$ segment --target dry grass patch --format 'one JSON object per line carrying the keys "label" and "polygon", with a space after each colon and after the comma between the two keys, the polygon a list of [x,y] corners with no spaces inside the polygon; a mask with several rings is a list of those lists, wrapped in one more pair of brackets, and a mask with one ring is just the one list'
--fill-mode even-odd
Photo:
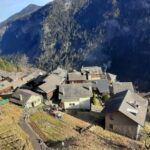
{"label": "dry grass patch", "polygon": [[19,107],[10,103],[7,104],[2,106],[0,106],[1,115],[0,113],[0,149],[3,150],[23,150],[21,149],[27,150],[31,150],[33,149],[31,143],[30,143],[28,138],[29,138],[25,133],[20,127],[18,124],[22,111],[23,110]]}
{"label": "dry grass patch", "polygon": [[99,126],[93,126],[90,130],[97,135],[102,138],[106,140],[107,141],[111,142],[112,144],[117,145],[122,147],[126,147],[128,149],[144,149],[144,145],[141,142],[130,139],[124,136],[122,136],[118,134],[105,130]]}
{"label": "dry grass patch", "polygon": [[13,122],[9,121],[8,123],[4,122],[5,123],[0,123],[0,149],[3,150],[23,150],[21,149],[28,150],[33,150],[32,146],[28,139],[28,137],[22,130],[18,125]]}
{"label": "dry grass patch", "polygon": [[22,108],[11,103],[8,103],[2,106],[0,106],[0,114],[1,112],[0,119],[1,119],[5,118],[5,120],[7,116],[10,120],[10,118],[16,121],[17,122],[19,122],[19,120],[22,114],[23,109]]}
{"label": "dry grass patch", "polygon": [[111,145],[104,140],[100,138],[95,134],[91,132],[88,131],[84,133],[79,136],[76,137],[70,144],[69,148],[65,150],[117,150],[117,148],[113,148],[112,145]]}
{"label": "dry grass patch", "polygon": [[150,148],[150,122],[146,122],[145,125],[144,129],[141,131],[142,135],[140,139],[140,140],[144,145],[146,141],[147,146],[148,144]]}

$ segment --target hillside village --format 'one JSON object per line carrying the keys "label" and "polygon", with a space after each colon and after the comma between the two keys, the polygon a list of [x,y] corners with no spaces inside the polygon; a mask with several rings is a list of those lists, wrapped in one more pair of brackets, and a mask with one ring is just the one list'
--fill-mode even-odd
{"label": "hillside village", "polygon": [[[54,126],[56,120],[57,124],[62,124],[61,128],[65,129],[68,125],[68,121],[65,121],[66,118],[75,117],[76,119],[80,119],[80,125],[75,125],[74,127],[77,132],[81,134],[90,129],[92,130],[94,126],[100,126],[106,130],[119,134],[118,136],[122,135],[134,140],[140,140],[142,133],[142,129],[144,129],[146,117],[148,121],[149,115],[147,109],[149,108],[147,99],[142,97],[142,95],[135,90],[132,82],[121,82],[117,80],[117,75],[116,75],[103,71],[101,67],[97,66],[92,66],[88,67],[83,67],[78,71],[76,70],[68,71],[59,67],[55,70],[50,73],[40,70],[36,69],[32,69],[29,71],[20,72],[16,73],[12,73],[4,71],[0,71],[0,110],[2,105],[7,105],[8,102],[19,107],[24,110],[23,115],[22,113],[23,118],[32,128],[39,136],[39,138],[45,146],[53,146],[49,143],[46,144],[47,140],[53,141],[63,141],[67,137],[58,138],[61,134],[62,131],[58,133],[59,129],[57,127],[57,131],[53,130],[53,126],[48,123],[40,119],[45,117],[47,121],[51,119],[46,117],[50,116]],[[70,130],[70,137],[74,137],[74,131],[72,131],[69,126],[68,131]],[[46,128],[51,128],[48,134]],[[59,120],[61,120],[65,123],[60,123]],[[56,136],[55,134],[52,135],[53,132],[56,132]],[[150,148],[145,143],[146,147]],[[67,134],[63,132],[63,135]],[[62,142],[62,146],[65,144]]]}

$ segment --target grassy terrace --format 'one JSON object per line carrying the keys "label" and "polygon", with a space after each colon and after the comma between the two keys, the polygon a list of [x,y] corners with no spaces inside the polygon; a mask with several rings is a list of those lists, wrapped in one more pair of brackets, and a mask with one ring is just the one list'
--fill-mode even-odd
{"label": "grassy terrace", "polygon": [[8,104],[1,106],[0,107],[0,149],[3,150],[22,150],[20,149],[28,150],[32,150],[32,146],[28,139],[28,137],[20,127],[18,124],[20,116],[21,116],[22,110],[22,109],[12,104],[8,103]]}
{"label": "grassy terrace", "polygon": [[31,124],[41,137],[47,141],[62,141],[69,138],[74,137],[72,141],[69,143],[70,147],[66,149],[71,150],[85,150],[89,149],[94,150],[98,148],[96,147],[100,147],[104,150],[105,149],[109,150],[110,149],[144,149],[144,145],[143,142],[141,142],[135,141],[125,137],[106,130],[105,130],[99,126],[94,126],[88,131],[82,134],[80,134],[73,129],[77,126],[81,127],[85,127],[89,126],[89,123],[85,122],[70,115],[64,113],[63,119],[61,120],[56,119],[48,114],[44,112],[36,112],[30,116]]}
{"label": "grassy terrace", "polygon": [[32,115],[31,115],[30,119],[31,121],[31,125],[35,127],[33,128],[39,133],[42,138],[47,141],[47,140],[56,141],[62,141],[69,138],[74,137],[78,134],[74,129],[77,126],[83,127],[87,127],[89,124],[85,122],[71,116],[66,114],[63,115],[63,119],[62,120],[56,119],[48,114],[44,112],[37,112]]}

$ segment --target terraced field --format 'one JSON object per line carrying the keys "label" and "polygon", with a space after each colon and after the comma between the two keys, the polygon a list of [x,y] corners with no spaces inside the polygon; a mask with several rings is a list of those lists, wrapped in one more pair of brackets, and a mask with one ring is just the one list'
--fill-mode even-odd
{"label": "terraced field", "polygon": [[78,133],[75,129],[77,126],[83,128],[89,126],[89,123],[87,123],[83,121],[71,116],[67,114],[65,114],[63,115],[63,119],[59,120],[60,119],[56,119],[52,116],[44,112],[37,112],[33,114],[32,114],[30,118],[31,122],[31,126],[36,130],[44,140],[45,141],[61,141],[65,140],[69,138],[75,137]]}
{"label": "terraced field", "polygon": [[8,103],[8,104],[1,106],[0,107],[0,150],[33,150],[32,146],[29,140],[27,135],[25,133],[20,127],[19,124],[18,126],[19,121],[22,111],[22,109],[17,106],[16,106],[12,104]]}
{"label": "terraced field", "polygon": [[[128,150],[134,149],[139,150],[145,150],[143,142],[141,142],[135,141],[125,137],[103,129],[102,127],[98,126],[94,126],[87,130],[81,134],[75,130],[78,127],[85,128],[89,126],[90,124],[77,118],[72,116],[65,113],[63,114],[63,118],[60,120],[55,118],[47,113],[43,112],[35,112],[30,118],[31,122],[34,123],[34,128],[41,136],[44,140],[49,142],[52,147],[53,145],[56,149],[71,150],[121,150],[119,149]],[[61,141],[64,142],[64,146],[61,145]],[[57,143],[59,145],[56,147]]]}

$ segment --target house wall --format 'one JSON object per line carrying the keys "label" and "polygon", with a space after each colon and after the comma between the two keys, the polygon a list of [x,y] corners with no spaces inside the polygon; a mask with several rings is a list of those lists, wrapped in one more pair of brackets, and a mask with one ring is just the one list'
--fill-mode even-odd
{"label": "house wall", "polygon": [[88,80],[100,80],[101,79],[101,75],[99,74],[89,74],[88,76]]}
{"label": "house wall", "polygon": [[34,106],[35,107],[41,104],[43,99],[41,96],[31,96],[31,97],[26,104],[26,107],[29,108],[33,107]]}
{"label": "house wall", "polygon": [[146,119],[148,121],[150,121],[150,103],[148,106]]}
{"label": "house wall", "polygon": [[91,108],[91,106],[90,97],[86,97],[88,98],[80,98],[77,100],[73,100],[75,101],[71,100],[69,102],[69,100],[66,102],[64,102],[64,109],[81,109],[90,110]]}
{"label": "house wall", "polygon": [[138,125],[136,138],[137,140],[139,138],[141,129],[142,127],[139,125]]}
{"label": "house wall", "polygon": [[79,109],[80,107],[80,103],[78,99],[78,101],[74,101],[70,100],[71,101],[64,102],[64,109]]}
{"label": "house wall", "polygon": [[147,96],[143,98],[146,98],[148,100],[148,104],[147,113],[146,120],[149,121],[150,121],[150,95]]}
{"label": "house wall", "polygon": [[50,92],[46,94],[46,97],[49,101],[53,96],[55,91],[51,91],[53,92]]}
{"label": "house wall", "polygon": [[69,81],[70,84],[75,83],[84,83],[86,81],[81,80],[83,81],[78,81],[80,80],[76,81],[78,80],[74,81]]}
{"label": "house wall", "polygon": [[91,102],[90,97],[85,97],[87,98],[81,98],[79,99],[80,103],[80,107],[81,109],[85,109],[90,110],[91,108]]}
{"label": "house wall", "polygon": [[117,81],[115,77],[114,79],[109,77],[108,76],[108,80],[110,84],[111,84]]}
{"label": "house wall", "polygon": [[119,112],[114,112],[112,113],[106,113],[105,118],[105,129],[116,132],[117,133],[118,133],[131,138],[134,139],[138,138],[137,137],[137,133],[138,135],[139,129],[138,124],[133,121],[132,120],[121,113]]}

